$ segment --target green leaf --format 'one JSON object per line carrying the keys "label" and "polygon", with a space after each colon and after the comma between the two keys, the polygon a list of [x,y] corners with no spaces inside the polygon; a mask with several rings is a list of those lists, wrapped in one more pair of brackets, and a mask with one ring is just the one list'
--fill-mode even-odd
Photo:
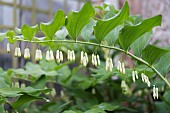
{"label": "green leaf", "polygon": [[89,2],[85,3],[85,4],[79,12],[72,12],[74,11],[69,12],[67,22],[66,27],[68,31],[70,36],[75,40],[76,40],[76,39],[79,35],[81,31],[86,24],[90,22],[90,18],[94,16],[95,12],[95,11],[90,3],[91,2]]}
{"label": "green leaf", "polygon": [[91,19],[89,23],[83,27],[81,34],[81,35],[86,41],[90,41],[89,40],[93,32],[93,28],[96,24],[96,21],[93,19]]}
{"label": "green leaf", "polygon": [[39,80],[36,80],[36,82],[30,85],[34,88],[37,89],[41,89],[45,88],[46,84],[46,79],[45,75],[42,75],[42,76],[37,79]]}
{"label": "green leaf", "polygon": [[124,27],[120,32],[119,36],[119,40],[120,44],[124,50],[127,50],[132,43],[141,36],[147,32],[150,32],[151,31],[153,27],[158,26],[160,26],[161,25],[162,17],[163,16],[159,15],[145,20],[143,21],[139,24],[132,26],[128,25],[130,26],[124,26]]}
{"label": "green leaf", "polygon": [[6,37],[6,33],[0,33],[0,42],[2,42]]}
{"label": "green leaf", "polygon": [[142,51],[145,47],[149,41],[152,35],[152,32],[148,32],[146,33],[141,36],[135,41],[133,42],[131,46],[130,46],[134,53],[134,55],[138,56],[139,58],[141,56],[142,52]]}
{"label": "green leaf", "polygon": [[162,75],[166,75],[170,70],[170,62],[169,64],[170,60],[170,52],[166,53],[168,54],[163,55],[155,65],[155,67]]}
{"label": "green leaf", "polygon": [[25,24],[24,24],[21,29],[21,32],[24,37],[24,39],[26,39],[32,41],[32,40],[35,36],[38,30],[38,25],[30,27],[29,25]]}
{"label": "green leaf", "polygon": [[99,108],[93,108],[91,109],[84,112],[85,113],[106,113],[106,112]]}
{"label": "green leaf", "polygon": [[16,109],[22,105],[31,101],[39,99],[44,99],[42,97],[34,96],[29,95],[27,94],[23,94],[25,95],[21,95],[17,100],[18,101],[13,102],[12,105],[14,109]]}
{"label": "green leaf", "polygon": [[122,28],[124,26],[120,25],[115,28],[109,33],[108,33],[104,39],[106,40],[109,46],[112,46],[116,41],[118,37],[119,33],[119,32]]}
{"label": "green leaf", "polygon": [[101,104],[93,106],[92,108],[99,108],[103,110],[112,111],[113,111],[119,108],[121,106],[119,105],[108,103],[101,103]]}
{"label": "green leaf", "polygon": [[8,38],[7,37],[8,41],[9,42],[12,44],[16,41],[14,40],[15,32],[13,31],[7,31],[6,35]]}
{"label": "green leaf", "polygon": [[142,55],[144,59],[145,60],[150,64],[152,64],[160,58],[160,57],[169,52],[169,50],[163,48],[157,47],[153,45],[149,45],[143,50]]}
{"label": "green leaf", "polygon": [[55,40],[56,39],[64,40],[65,38],[68,34],[68,32],[66,28],[64,26],[62,29],[57,31],[55,35],[56,35],[56,36]]}
{"label": "green leaf", "polygon": [[106,35],[112,31],[113,29],[119,25],[120,25],[128,18],[129,14],[129,7],[127,1],[124,6],[120,12],[118,14],[111,18],[106,20],[99,20],[94,28],[94,32],[96,39],[100,42],[104,39]]}
{"label": "green leaf", "polygon": [[22,34],[21,29],[20,29],[16,27],[15,26],[15,30],[16,34],[22,35],[20,34]]}
{"label": "green leaf", "polygon": [[63,112],[64,113],[78,113],[72,110],[68,110]]}
{"label": "green leaf", "polygon": [[64,26],[65,22],[65,16],[63,11],[62,10],[58,10],[55,14],[54,19],[50,22],[46,23],[42,23],[41,21],[40,26],[41,31],[45,34],[46,38],[52,40],[54,37],[56,32],[63,26]]}

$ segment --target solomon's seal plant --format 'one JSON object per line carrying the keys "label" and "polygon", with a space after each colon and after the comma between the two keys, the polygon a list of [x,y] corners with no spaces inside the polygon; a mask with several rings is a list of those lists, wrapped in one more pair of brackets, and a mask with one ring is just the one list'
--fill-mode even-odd
{"label": "solomon's seal plant", "polygon": [[[151,44],[149,41],[153,33],[152,29],[157,26],[161,26],[162,16],[160,15],[145,19],[138,16],[133,16],[129,15],[130,12],[128,3],[126,2],[120,11],[116,10],[112,5],[105,4],[103,6],[96,6],[94,7],[88,2],[84,4],[81,10],[77,12],[70,11],[67,17],[62,10],[58,10],[55,14],[53,20],[47,23],[40,22],[40,28],[37,24],[36,26],[23,25],[21,29],[17,28],[13,31],[9,31],[0,34],[1,41],[5,39],[8,39],[7,48],[7,52],[14,48],[10,48],[10,44],[28,42],[28,44],[35,43],[38,45],[33,58],[39,64],[27,63],[24,69],[9,69],[7,75],[14,77],[14,73],[19,78],[23,78],[31,82],[31,86],[26,87],[21,85],[21,89],[17,83],[17,89],[13,89],[9,83],[7,87],[1,87],[10,92],[9,90],[16,91],[8,94],[4,90],[0,90],[0,94],[2,101],[11,105],[14,110],[19,108],[20,105],[36,99],[48,100],[41,95],[41,93],[51,94],[50,100],[55,100],[57,95],[53,85],[48,85],[50,89],[46,88],[46,83],[50,82],[55,84],[59,84],[65,88],[60,95],[62,99],[61,103],[65,102],[67,103],[62,104],[55,102],[52,104],[56,105],[60,104],[60,109],[51,109],[49,104],[41,108],[42,111],[60,112],[64,111],[66,106],[69,110],[64,113],[78,113],[76,112],[95,113],[100,112],[105,113],[105,111],[119,111],[137,112],[137,108],[130,107],[131,104],[127,102],[127,106],[113,102],[114,99],[121,103],[122,101],[122,97],[117,95],[115,91],[119,92],[119,87],[122,88],[123,95],[128,97],[134,95],[139,97],[148,95],[148,104],[152,98],[149,94],[153,94],[153,99],[159,99],[158,97],[162,99],[167,99],[168,91],[163,96],[159,96],[159,91],[166,91],[170,88],[170,84],[166,76],[170,69],[170,59],[169,61],[170,52],[169,48],[162,48]],[[14,56],[19,57],[24,56],[25,59],[30,59],[30,53],[35,52],[29,50],[29,46],[26,47],[23,55],[18,45],[15,49]],[[134,62],[131,66],[128,66],[128,62],[122,57],[127,55],[131,57]],[[76,76],[84,73],[84,71],[77,71],[84,69],[90,68],[89,76]],[[7,97],[20,97],[15,102],[11,103],[6,100]],[[83,64],[76,67],[71,67],[71,69],[67,66],[73,63],[74,65]],[[158,78],[162,81],[161,90],[158,90],[159,83]],[[37,37],[37,32],[43,33],[45,37]],[[49,48],[45,51],[47,52],[41,51],[44,46]],[[95,9],[102,10],[99,14]],[[115,55],[120,58],[115,59]],[[162,104],[170,103],[166,101]],[[28,98],[29,99],[24,101],[24,98]],[[53,78],[57,76],[57,80]],[[106,89],[110,87],[110,91]],[[104,96],[105,93],[109,96]],[[145,93],[141,93],[142,90]],[[5,80],[5,73],[4,75],[3,74]]]}

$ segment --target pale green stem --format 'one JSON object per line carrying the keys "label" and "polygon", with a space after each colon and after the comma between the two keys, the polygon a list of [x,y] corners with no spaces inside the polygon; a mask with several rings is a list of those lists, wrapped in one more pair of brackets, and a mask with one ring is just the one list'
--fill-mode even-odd
{"label": "pale green stem", "polygon": [[[74,43],[85,44],[89,45],[98,46],[105,48],[117,50],[121,52],[123,52],[128,55],[144,64],[151,68],[166,84],[170,87],[170,84],[166,78],[153,66],[149,64],[149,63],[142,59],[136,56],[129,52],[119,48],[113,46],[109,46],[101,44],[89,42],[80,41],[68,40],[44,40],[42,41],[30,41],[33,43],[38,43],[53,42],[59,42],[60,44],[60,42],[64,43],[62,42],[67,43]],[[16,38],[16,40],[24,41],[26,42],[30,42],[29,40],[25,40]]]}

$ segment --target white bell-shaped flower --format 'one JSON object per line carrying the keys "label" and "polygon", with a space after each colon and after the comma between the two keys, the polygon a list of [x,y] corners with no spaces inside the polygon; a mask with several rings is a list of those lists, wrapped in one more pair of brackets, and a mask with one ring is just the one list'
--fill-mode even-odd
{"label": "white bell-shaped flower", "polygon": [[20,57],[21,57],[21,50],[19,46],[17,49],[17,56]]}
{"label": "white bell-shaped flower", "polygon": [[25,59],[29,59],[30,57],[30,53],[29,48],[25,48],[24,53],[24,57]]}
{"label": "white bell-shaped flower", "polygon": [[11,44],[7,43],[7,51],[9,54],[10,50],[10,45]]}

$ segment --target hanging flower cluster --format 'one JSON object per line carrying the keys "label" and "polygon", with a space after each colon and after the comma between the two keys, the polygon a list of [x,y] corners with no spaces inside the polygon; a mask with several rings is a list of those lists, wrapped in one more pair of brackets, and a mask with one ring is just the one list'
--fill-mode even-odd
{"label": "hanging flower cluster", "polygon": [[16,46],[14,56],[17,57],[21,57],[21,50],[18,46],[17,48]]}
{"label": "hanging flower cluster", "polygon": [[[81,51],[81,55],[80,62],[83,66],[87,66],[87,65],[89,61],[88,56],[86,52]],[[46,50],[46,61],[50,62],[55,60],[54,55],[52,50],[48,50],[47,52]],[[108,71],[112,72],[113,66],[113,62],[111,58],[107,58],[106,61],[106,71]],[[92,64],[95,66],[99,66],[100,64],[100,60],[99,55],[92,54]],[[118,64],[117,69],[120,73],[125,74],[126,72],[125,68],[125,64],[122,62],[118,61]],[[68,62],[69,61],[75,61],[75,54],[74,50],[68,50],[67,55]],[[59,63],[63,61],[64,59],[62,51],[58,50],[56,52],[56,61]],[[148,77],[143,73],[141,73],[141,77],[142,81],[148,85],[149,88],[151,85],[151,84]],[[42,53],[40,49],[37,49],[35,55],[35,60],[38,61],[42,60]],[[128,92],[128,87],[125,81],[122,81],[121,86],[121,87],[123,90],[123,92],[127,94]],[[24,53],[24,58],[26,59],[30,59],[30,52],[29,48],[25,48]],[[154,99],[158,99],[158,88],[155,87],[155,84],[153,87],[153,97]],[[14,56],[19,57],[21,57],[21,50],[18,46],[17,48],[16,46]],[[132,71],[132,79],[134,83],[138,77],[138,72],[136,71]],[[10,52],[10,46],[8,42],[7,45],[7,52]],[[18,88],[18,86],[17,82],[15,86],[17,86]]]}
{"label": "hanging flower cluster", "polygon": [[[151,84],[148,77],[143,73],[141,75],[142,82],[146,83],[148,86],[149,88],[151,85]],[[158,88],[155,88],[155,85],[153,85],[153,97],[154,99],[158,99]],[[132,78],[133,82],[137,81],[135,80],[138,79],[138,72],[136,71],[132,71]]]}
{"label": "hanging flower cluster", "polygon": [[157,86],[156,88],[154,84],[153,89],[153,97],[154,99],[158,99],[158,89]]}
{"label": "hanging flower cluster", "polygon": [[88,56],[86,52],[81,51],[81,55],[80,62],[83,66],[87,66],[89,59],[88,61]]}
{"label": "hanging flower cluster", "polygon": [[99,66],[100,64],[100,60],[99,55],[96,55],[92,54],[92,64],[95,66]]}
{"label": "hanging flower cluster", "polygon": [[122,64],[119,60],[118,63],[117,70],[121,72],[119,73],[125,74],[125,65],[122,61]]}
{"label": "hanging flower cluster", "polygon": [[69,61],[75,61],[75,54],[74,50],[68,50],[67,55],[68,62]]}
{"label": "hanging flower cluster", "polygon": [[136,71],[132,71],[132,78],[133,82],[137,81],[135,80],[138,79],[138,72]]}
{"label": "hanging flower cluster", "polygon": [[46,53],[46,61],[50,62],[54,61],[54,55],[52,50],[48,50]]}
{"label": "hanging flower cluster", "polygon": [[113,66],[113,62],[111,58],[107,58],[106,61],[106,71],[108,71],[112,72]]}
{"label": "hanging flower cluster", "polygon": [[146,83],[148,86],[149,88],[151,84],[148,77],[143,73],[141,75],[142,81]]}

